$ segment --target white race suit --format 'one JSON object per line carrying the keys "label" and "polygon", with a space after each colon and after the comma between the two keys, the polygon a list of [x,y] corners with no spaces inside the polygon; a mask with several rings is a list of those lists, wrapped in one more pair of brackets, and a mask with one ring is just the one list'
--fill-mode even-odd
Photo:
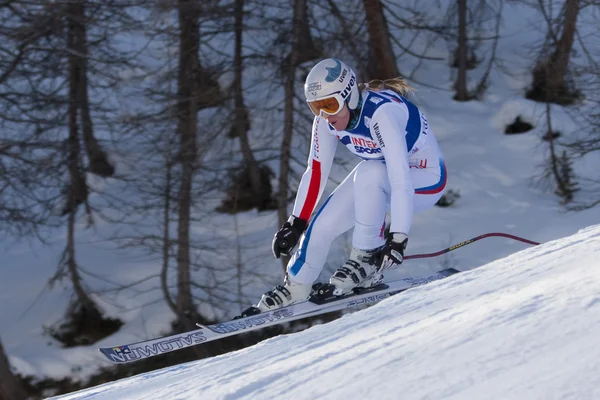
{"label": "white race suit", "polygon": [[[439,200],[446,186],[447,172],[441,151],[426,118],[416,106],[403,97],[390,90],[378,91],[364,90],[361,95],[362,101],[355,128],[337,132],[324,118],[318,116],[313,119],[311,147],[307,169],[301,178],[292,214],[310,222],[299,244],[287,267],[289,279],[297,283],[312,284],[318,277],[324,265],[333,240],[339,235],[353,227],[353,248],[365,250],[377,248],[385,243],[383,234],[387,209],[389,204],[391,221],[390,232],[409,234],[413,214],[431,207]],[[315,214],[310,218],[324,190],[333,161],[338,140],[353,153],[363,159],[334,191]]]}

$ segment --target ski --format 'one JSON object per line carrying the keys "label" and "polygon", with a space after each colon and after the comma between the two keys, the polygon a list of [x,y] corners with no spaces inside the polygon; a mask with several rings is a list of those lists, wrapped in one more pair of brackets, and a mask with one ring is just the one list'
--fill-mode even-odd
{"label": "ski", "polygon": [[182,333],[115,347],[102,348],[98,350],[113,363],[126,363],[140,360],[177,350],[243,333],[252,331],[275,325],[366,305],[373,304],[413,287],[419,286],[457,274],[462,271],[452,268],[448,268],[431,275],[416,277],[409,277],[381,284],[369,290],[365,290],[357,294],[352,294],[328,300],[319,304],[310,300],[279,309],[233,320],[205,326],[198,324],[199,329]]}

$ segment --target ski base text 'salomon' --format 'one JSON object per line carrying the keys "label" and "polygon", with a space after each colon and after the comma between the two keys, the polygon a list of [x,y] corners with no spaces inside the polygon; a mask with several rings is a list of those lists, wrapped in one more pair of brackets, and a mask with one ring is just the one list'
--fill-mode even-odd
{"label": "ski base text 'salomon'", "polygon": [[205,326],[199,325],[199,329],[179,334],[148,340],[122,346],[98,349],[113,363],[126,363],[144,359],[169,352],[247,332],[278,324],[328,313],[376,303],[384,299],[413,287],[422,285],[451,276],[462,271],[450,268],[428,276],[411,277],[389,282],[367,291],[318,304],[314,302],[307,301],[279,309],[233,320]]}

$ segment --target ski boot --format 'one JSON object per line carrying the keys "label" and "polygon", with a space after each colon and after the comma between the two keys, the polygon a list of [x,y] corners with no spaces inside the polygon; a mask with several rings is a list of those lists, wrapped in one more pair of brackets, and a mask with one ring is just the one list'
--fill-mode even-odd
{"label": "ski boot", "polygon": [[314,295],[311,300],[317,303],[325,302],[337,297],[353,294],[357,294],[367,289],[377,286],[383,280],[383,276],[372,261],[372,255],[378,249],[368,250],[362,250],[353,248],[349,258],[344,265],[336,270],[330,279],[328,283],[313,287]]}
{"label": "ski boot", "polygon": [[277,285],[274,289],[263,294],[257,305],[250,307],[242,312],[242,314],[234,319],[241,318],[284,307],[300,302],[308,300],[308,299],[312,292],[312,285],[308,285],[291,282],[286,275],[283,285]]}

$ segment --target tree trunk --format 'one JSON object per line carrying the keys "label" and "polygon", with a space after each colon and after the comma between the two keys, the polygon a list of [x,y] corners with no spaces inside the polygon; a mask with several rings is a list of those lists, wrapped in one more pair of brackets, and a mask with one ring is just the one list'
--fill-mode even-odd
{"label": "tree trunk", "polygon": [[468,101],[469,99],[467,84],[467,70],[468,62],[467,58],[468,54],[467,47],[467,0],[458,0],[458,45],[456,54],[457,58],[458,71],[457,72],[457,79],[455,83],[455,88],[456,92],[454,99],[458,101]]}
{"label": "tree trunk", "polygon": [[299,65],[305,62],[318,58],[321,53],[321,49],[316,47],[313,40],[311,32],[311,26],[308,19],[308,3],[302,0],[302,4],[296,9],[297,15],[296,17],[298,26],[296,31],[297,47],[295,61],[296,65]]}
{"label": "tree trunk", "polygon": [[235,121],[236,136],[240,139],[240,147],[244,160],[244,164],[247,170],[252,191],[254,198],[259,199],[264,196],[260,169],[251,149],[248,137],[249,121],[248,111],[244,103],[242,83],[243,60],[242,59],[242,47],[244,6],[245,0],[235,0],[235,43],[234,66],[234,85]]}
{"label": "tree trunk", "polygon": [[[302,10],[306,7],[306,0],[294,0],[293,22],[290,57],[285,76],[284,99],[284,120],[283,135],[280,153],[280,169],[279,182],[278,205],[278,215],[279,225],[282,225],[287,220],[288,216],[287,206],[289,186],[289,166],[291,150],[291,145],[293,133],[294,111],[294,100],[296,68],[298,55],[298,36],[302,22],[300,18]],[[288,257],[282,257],[284,271],[288,260]]]}
{"label": "tree trunk", "polygon": [[565,14],[565,19],[562,33],[554,53],[547,67],[547,84],[548,92],[553,93],[558,93],[560,89],[565,86],[565,80],[576,29],[577,17],[578,17],[580,0],[567,0]]}
{"label": "tree trunk", "polygon": [[12,373],[9,363],[2,344],[0,341],[0,400],[19,400],[24,399],[27,397],[21,381]]}
{"label": "tree trunk", "polygon": [[192,202],[192,186],[197,150],[197,112],[198,108],[196,103],[199,44],[199,4],[193,0],[179,0],[178,14],[180,31],[179,44],[178,100],[178,115],[177,130],[180,140],[180,159],[181,167],[180,190],[178,196],[178,213],[177,288],[176,304],[180,319],[186,329],[194,328],[193,316],[195,312],[191,290],[190,266],[190,225]]}
{"label": "tree trunk", "polygon": [[[71,51],[69,55],[69,137],[67,143],[68,149],[67,164],[71,182],[69,186],[67,199],[68,219],[68,231],[66,253],[66,263],[70,278],[77,298],[84,309],[92,310],[96,308],[82,286],[75,259],[75,221],[78,205],[87,201],[88,189],[82,166],[82,159],[78,125],[77,121],[79,100],[78,92],[81,86],[80,81],[81,76],[80,65],[81,58],[75,53],[78,39],[76,29],[72,29],[75,24],[72,17],[69,22],[68,46]],[[71,12],[77,5],[72,3],[69,7]]]}
{"label": "tree trunk", "polygon": [[95,304],[84,289],[77,265],[75,255],[75,221],[76,211],[72,211],[69,215],[68,220],[68,232],[66,254],[66,261],[70,279],[72,283],[77,300],[84,310],[88,313],[90,317],[99,317],[100,314]]}
{"label": "tree trunk", "polygon": [[[69,136],[67,142],[67,166],[71,180],[67,190],[67,194],[66,205],[62,215],[76,211],[78,206],[87,200],[89,192],[82,167],[78,120],[78,93],[79,67],[74,50],[70,51],[68,59],[69,99],[68,112]],[[75,48],[76,37],[73,32],[69,30],[67,41],[67,45],[70,50]]]}
{"label": "tree trunk", "polygon": [[177,306],[173,300],[170,293],[168,283],[168,276],[170,253],[171,244],[170,229],[171,196],[172,186],[172,163],[168,156],[165,163],[165,182],[164,197],[163,220],[163,228],[162,241],[163,239],[162,254],[161,283],[161,287],[165,301],[173,313],[178,314]]}
{"label": "tree trunk", "polygon": [[327,0],[327,5],[331,12],[332,16],[336,19],[339,24],[340,30],[340,42],[356,62],[354,70],[358,77],[368,77],[372,75],[368,72],[369,68],[367,64],[369,60],[365,60],[361,49],[355,45],[354,40],[353,28],[354,24],[350,21],[346,19],[346,16],[338,6],[335,0]]}
{"label": "tree trunk", "polygon": [[369,79],[387,79],[397,77],[400,75],[399,71],[397,67],[394,53],[390,39],[388,26],[383,11],[383,7],[380,0],[363,0],[366,16],[367,27],[370,39],[372,56],[370,60],[368,69],[369,73]]}
{"label": "tree trunk", "polygon": [[87,39],[87,27],[84,4],[84,0],[79,0],[69,3],[68,8],[68,26],[70,42],[69,48],[71,61],[77,64],[76,77],[76,82],[72,82],[76,87],[78,107],[81,112],[80,116],[83,136],[83,140],[89,160],[89,168],[90,172],[106,177],[114,175],[114,168],[108,161],[107,156],[96,139],[93,133],[93,126],[89,108],[88,85],[87,78],[88,62]]}
{"label": "tree trunk", "polygon": [[550,102],[565,105],[572,104],[578,96],[577,92],[569,87],[566,80],[570,56],[576,31],[577,19],[580,7],[580,0],[567,0],[565,4],[564,22],[561,35],[556,44],[554,50],[549,58],[541,60],[535,68],[533,72],[533,81],[531,87],[526,94],[526,97],[537,101],[546,102]]}

